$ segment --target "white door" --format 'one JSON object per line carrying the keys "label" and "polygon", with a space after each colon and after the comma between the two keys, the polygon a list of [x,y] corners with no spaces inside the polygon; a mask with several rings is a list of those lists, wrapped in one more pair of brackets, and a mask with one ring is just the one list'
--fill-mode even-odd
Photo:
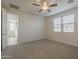
{"label": "white door", "polygon": [[2,11],[2,17],[1,22],[2,20],[2,31],[1,35],[2,37],[1,39],[2,43],[1,41],[2,45],[1,44],[2,48],[2,51],[7,45],[7,14],[5,9],[3,7],[1,13]]}

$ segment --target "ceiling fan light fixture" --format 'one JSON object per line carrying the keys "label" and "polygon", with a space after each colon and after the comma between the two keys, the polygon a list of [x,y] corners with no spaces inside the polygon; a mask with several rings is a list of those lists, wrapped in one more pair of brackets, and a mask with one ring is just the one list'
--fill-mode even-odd
{"label": "ceiling fan light fixture", "polygon": [[35,1],[40,2],[40,4],[33,3],[32,5],[36,6],[40,6],[42,8],[38,11],[40,12],[44,10],[45,11],[51,12],[52,11],[48,8],[57,6],[57,4],[50,4],[48,0],[42,0],[44,1],[38,0]]}
{"label": "ceiling fan light fixture", "polygon": [[40,2],[40,0],[35,0],[38,2]]}
{"label": "ceiling fan light fixture", "polygon": [[43,6],[47,6],[47,1],[44,1],[43,4]]}
{"label": "ceiling fan light fixture", "polygon": [[48,9],[48,5],[47,1],[44,1],[43,4],[42,8],[43,10],[47,10]]}
{"label": "ceiling fan light fixture", "polygon": [[43,11],[44,10],[47,10],[49,8],[46,6],[42,6]]}

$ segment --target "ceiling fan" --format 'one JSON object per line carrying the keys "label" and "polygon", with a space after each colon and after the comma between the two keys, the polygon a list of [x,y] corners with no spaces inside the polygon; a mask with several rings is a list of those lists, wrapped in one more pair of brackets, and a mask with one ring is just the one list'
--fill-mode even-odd
{"label": "ceiling fan", "polygon": [[35,6],[40,6],[42,8],[38,11],[40,12],[44,10],[49,11],[47,12],[51,12],[51,10],[49,10],[49,7],[54,7],[58,5],[56,4],[49,4],[49,1],[45,0],[42,1],[38,0],[37,0],[40,4],[35,3],[31,4]]}

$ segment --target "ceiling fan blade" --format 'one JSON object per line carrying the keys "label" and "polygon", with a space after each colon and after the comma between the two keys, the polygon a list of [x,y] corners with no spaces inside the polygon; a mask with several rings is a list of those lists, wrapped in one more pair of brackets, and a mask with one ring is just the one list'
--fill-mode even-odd
{"label": "ceiling fan blade", "polygon": [[49,7],[53,7],[58,5],[56,4],[51,4],[53,5],[49,5]]}
{"label": "ceiling fan blade", "polygon": [[41,6],[35,3],[31,4],[35,6]]}
{"label": "ceiling fan blade", "polygon": [[49,9],[46,11],[51,12]]}
{"label": "ceiling fan blade", "polygon": [[41,12],[43,10],[41,9],[38,11]]}

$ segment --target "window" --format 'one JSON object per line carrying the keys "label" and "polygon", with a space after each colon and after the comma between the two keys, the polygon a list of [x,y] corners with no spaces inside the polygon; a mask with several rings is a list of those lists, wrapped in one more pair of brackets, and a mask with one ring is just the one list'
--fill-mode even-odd
{"label": "window", "polygon": [[74,32],[74,15],[67,15],[69,16],[64,16],[63,19],[63,31],[66,32]]}
{"label": "window", "polygon": [[8,32],[11,36],[11,33],[13,35],[17,35],[17,26],[16,22],[9,22],[7,23],[8,25]]}
{"label": "window", "polygon": [[57,32],[61,32],[61,18],[58,18],[54,19],[54,31]]}
{"label": "window", "polygon": [[15,26],[14,25],[16,24],[12,23],[9,23],[9,30],[11,31],[15,31]]}
{"label": "window", "polygon": [[72,15],[69,15],[57,18],[54,19],[54,32],[62,32],[60,31],[67,32],[74,32],[74,14],[70,14]]}

